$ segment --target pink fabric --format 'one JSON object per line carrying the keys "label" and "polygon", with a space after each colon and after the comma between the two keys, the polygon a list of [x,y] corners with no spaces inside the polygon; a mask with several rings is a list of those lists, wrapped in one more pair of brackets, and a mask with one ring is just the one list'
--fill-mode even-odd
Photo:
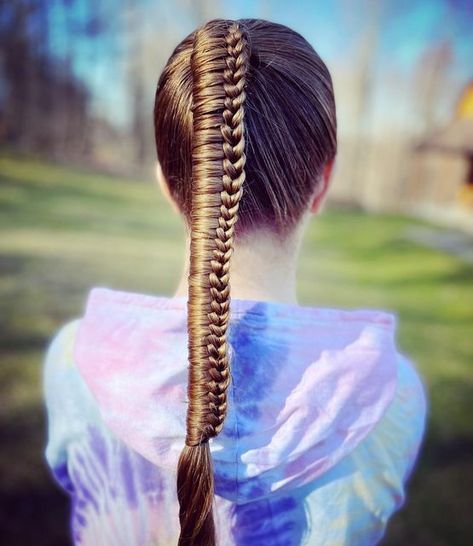
{"label": "pink fabric", "polygon": [[[232,300],[230,343],[232,348],[232,381],[229,391],[229,409],[223,432],[211,442],[218,493],[231,501],[240,502],[265,496],[278,489],[299,486],[323,474],[354,449],[379,421],[393,399],[396,387],[398,354],[395,345],[395,317],[389,313],[366,310],[348,311],[244,300]],[[184,444],[186,411],[187,363],[186,299],[143,295],[96,288],[90,294],[85,315],[81,321],[74,351],[75,360],[82,376],[96,400],[105,423],[124,442],[154,464],[170,472],[175,472],[178,456]]]}

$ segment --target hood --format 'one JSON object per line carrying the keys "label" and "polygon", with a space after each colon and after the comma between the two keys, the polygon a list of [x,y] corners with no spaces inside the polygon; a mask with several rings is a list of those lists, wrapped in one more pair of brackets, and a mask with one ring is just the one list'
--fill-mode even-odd
{"label": "hood", "polygon": [[[214,467],[216,493],[234,502],[241,503],[266,496],[275,491],[298,487],[322,475],[353,450],[380,420],[394,397],[397,378],[397,354],[395,344],[395,317],[389,313],[371,310],[337,310],[272,302],[232,299],[229,335],[232,380],[228,392],[228,412],[222,432],[210,441]],[[80,322],[74,349],[75,360],[80,373],[96,400],[105,424],[128,446],[162,469],[175,473],[179,455],[184,445],[186,430],[187,388],[187,298],[154,296],[118,291],[99,287],[90,291],[84,316]]]}

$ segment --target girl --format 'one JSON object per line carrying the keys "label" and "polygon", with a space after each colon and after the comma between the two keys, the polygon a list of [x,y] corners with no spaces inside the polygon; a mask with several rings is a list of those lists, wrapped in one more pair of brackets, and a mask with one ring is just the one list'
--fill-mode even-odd
{"label": "girl", "polygon": [[214,20],[199,28],[179,44],[166,65],[157,88],[154,119],[161,184],[187,224],[190,252],[184,279],[173,297],[145,295],[94,287],[89,296],[84,317],[65,325],[52,341],[46,359],[45,388],[49,419],[49,439],[45,454],[57,480],[72,496],[72,536],[76,545],[99,546],[328,545],[373,545],[380,541],[390,516],[404,503],[406,485],[422,442],[426,417],[425,387],[414,366],[395,349],[395,317],[383,311],[325,309],[298,305],[295,294],[295,270],[300,241],[310,215],[318,210],[327,190],[336,150],[336,115],[331,78],[326,66],[304,38],[284,26],[259,20]]}

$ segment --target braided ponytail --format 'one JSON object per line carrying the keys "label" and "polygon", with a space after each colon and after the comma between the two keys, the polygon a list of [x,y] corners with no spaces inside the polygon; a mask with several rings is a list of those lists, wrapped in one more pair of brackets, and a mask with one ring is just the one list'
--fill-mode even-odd
{"label": "braided ponytail", "polygon": [[227,410],[227,391],[230,381],[230,366],[227,345],[227,332],[230,308],[230,287],[229,282],[230,260],[233,251],[234,233],[245,175],[245,159],[244,112],[246,74],[248,62],[247,44],[242,30],[237,22],[213,21],[195,32],[191,57],[193,133],[192,148],[192,182],[191,237],[188,307],[189,365],[187,427],[186,444],[179,458],[177,477],[177,491],[180,508],[179,514],[181,530],[178,546],[215,546],[215,528],[213,518],[213,474],[209,440],[222,430]]}
{"label": "braided ponytail", "polygon": [[[227,391],[231,378],[227,344],[230,303],[229,270],[235,232],[240,236],[259,228],[269,230],[283,239],[295,228],[313,198],[325,164],[334,158],[337,146],[335,101],[330,73],[320,57],[302,36],[283,25],[256,19],[245,19],[239,21],[213,20],[189,35],[176,47],[161,75],[156,93],[154,119],[157,154],[171,194],[190,228],[191,244],[188,303],[189,362],[187,429],[185,445],[178,462],[177,491],[180,508],[180,546],[214,546],[216,538],[212,512],[214,485],[209,440],[222,430],[227,410]],[[246,79],[251,73],[251,93],[245,94]],[[242,191],[246,172],[250,182]],[[245,146],[245,126],[250,138]]]}

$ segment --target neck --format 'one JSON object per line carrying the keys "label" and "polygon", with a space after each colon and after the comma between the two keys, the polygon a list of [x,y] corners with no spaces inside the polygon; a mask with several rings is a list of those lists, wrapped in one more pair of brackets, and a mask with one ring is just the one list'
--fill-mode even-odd
{"label": "neck", "polygon": [[[301,237],[297,231],[281,241],[269,232],[254,232],[248,236],[236,241],[234,251],[231,258],[230,274],[231,298],[292,303],[297,303],[296,276]],[[187,296],[189,263],[189,253],[187,252],[183,273],[175,295],[180,296]],[[187,248],[189,248],[189,239],[187,239]]]}

